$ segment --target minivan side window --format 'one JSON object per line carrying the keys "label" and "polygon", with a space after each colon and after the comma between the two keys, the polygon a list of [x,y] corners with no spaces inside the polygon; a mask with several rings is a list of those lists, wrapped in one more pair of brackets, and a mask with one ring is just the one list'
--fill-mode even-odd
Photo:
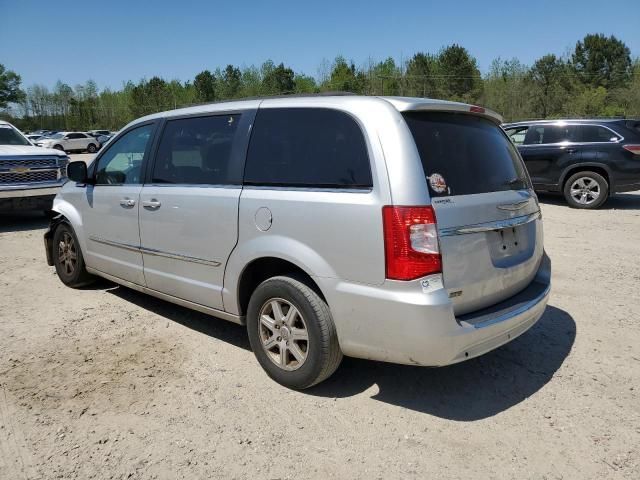
{"label": "minivan side window", "polygon": [[176,119],[168,121],[164,129],[156,157],[152,177],[152,183],[161,184],[220,185],[241,183],[239,178],[231,178],[230,166],[232,147],[240,118],[240,114],[222,115]]}
{"label": "minivan side window", "polygon": [[579,127],[581,132],[581,137],[580,141],[583,142],[593,143],[594,142],[616,142],[619,138],[616,134],[608,129],[601,126],[595,125],[583,125]]}
{"label": "minivan side window", "polygon": [[153,130],[153,125],[149,124],[131,130],[111,144],[106,152],[98,159],[98,163],[96,168],[95,183],[99,185],[141,184],[141,171],[144,155]]}
{"label": "minivan side window", "polygon": [[355,120],[348,114],[342,111],[324,108],[274,108],[259,110],[255,120],[246,163],[244,183],[248,185],[329,188],[372,188],[372,177],[366,143],[361,129]]}
{"label": "minivan side window", "polygon": [[578,141],[578,127],[574,125],[532,125],[527,132],[524,144],[526,145],[549,144],[554,144],[566,142],[574,142]]}

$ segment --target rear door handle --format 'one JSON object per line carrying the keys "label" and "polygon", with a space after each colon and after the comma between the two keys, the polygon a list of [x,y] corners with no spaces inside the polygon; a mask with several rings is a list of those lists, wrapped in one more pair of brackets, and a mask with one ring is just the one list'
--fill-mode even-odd
{"label": "rear door handle", "polygon": [[157,199],[150,199],[152,200],[147,200],[142,202],[143,207],[149,209],[154,210],[160,208],[161,204],[161,202],[156,200]]}
{"label": "rear door handle", "polygon": [[574,148],[568,148],[567,151],[569,153],[574,154],[572,153],[577,153],[578,150]]}
{"label": "rear door handle", "polygon": [[130,208],[135,206],[135,200],[125,197],[126,198],[122,198],[119,203],[124,208]]}

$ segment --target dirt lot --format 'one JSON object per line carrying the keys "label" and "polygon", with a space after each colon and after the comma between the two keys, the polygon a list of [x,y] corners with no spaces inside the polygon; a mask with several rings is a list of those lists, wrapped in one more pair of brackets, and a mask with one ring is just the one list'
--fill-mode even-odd
{"label": "dirt lot", "polygon": [[267,378],[250,352],[244,329],[104,282],[80,291],[65,288],[44,260],[42,234],[47,222],[41,218],[0,217],[0,479],[98,478],[323,478],[531,478],[560,479],[640,478],[640,193],[619,196],[594,213],[571,210],[554,198],[543,199],[547,249],[554,263],[552,299],[545,315],[534,328],[514,342],[483,357],[450,368],[428,369],[346,359],[332,379],[304,393],[288,391]]}

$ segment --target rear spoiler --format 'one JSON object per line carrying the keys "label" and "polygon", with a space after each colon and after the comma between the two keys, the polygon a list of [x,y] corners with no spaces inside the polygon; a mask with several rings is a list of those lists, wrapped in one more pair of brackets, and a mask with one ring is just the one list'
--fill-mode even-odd
{"label": "rear spoiler", "polygon": [[418,111],[451,112],[470,114],[486,118],[500,126],[503,122],[503,117],[494,111],[484,107],[456,102],[452,102],[432,99],[400,97],[380,97],[393,105],[399,112]]}

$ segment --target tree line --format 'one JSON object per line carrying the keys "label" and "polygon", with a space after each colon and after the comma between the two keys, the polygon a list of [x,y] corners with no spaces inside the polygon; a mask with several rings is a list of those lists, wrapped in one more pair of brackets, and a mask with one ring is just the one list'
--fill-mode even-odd
{"label": "tree line", "polygon": [[20,76],[0,65],[0,108],[2,115],[24,130],[40,128],[71,130],[98,128],[119,129],[131,120],[150,113],[203,103],[258,96],[343,91],[367,95],[396,95],[438,98],[482,105],[501,113],[507,121],[538,118],[600,116],[640,117],[640,60],[631,58],[630,49],[618,38],[601,34],[590,34],[577,42],[572,52],[564,56],[546,54],[528,66],[515,59],[495,59],[486,73],[482,76],[476,59],[462,46],[455,44],[444,47],[437,53],[417,53],[405,61],[397,62],[391,57],[379,62],[371,60],[360,66],[340,55],[331,62],[323,61],[316,77],[295,72],[283,63],[277,64],[270,60],[259,66],[240,67],[232,65],[198,73],[192,81],[166,80],[158,76],[134,82],[128,80],[119,91],[107,88],[100,91],[93,80],[73,87],[59,80],[52,89],[36,84],[22,90]]}

